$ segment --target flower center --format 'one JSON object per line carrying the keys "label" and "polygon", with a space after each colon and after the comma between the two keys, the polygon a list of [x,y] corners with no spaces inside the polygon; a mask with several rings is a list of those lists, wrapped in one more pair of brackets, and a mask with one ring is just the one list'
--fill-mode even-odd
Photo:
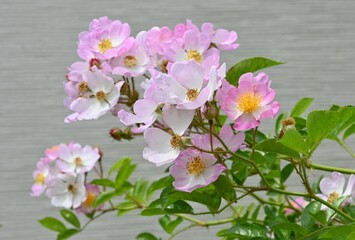
{"label": "flower center", "polygon": [[79,91],[79,92],[84,93],[90,90],[89,89],[89,88],[86,82],[82,81],[83,82],[80,82],[78,87]]}
{"label": "flower center", "polygon": [[96,98],[100,101],[101,101],[105,100],[106,94],[104,91],[98,91],[96,94]]}
{"label": "flower center", "polygon": [[186,168],[189,174],[193,174],[195,175],[199,174],[204,170],[205,166],[205,164],[203,160],[198,156],[197,156],[195,157],[194,157],[187,163]]}
{"label": "flower center", "polygon": [[188,89],[187,93],[186,94],[186,99],[190,101],[192,101],[196,100],[199,94],[198,90],[195,88],[191,89]]}
{"label": "flower center", "polygon": [[338,193],[337,192],[333,192],[329,194],[327,201],[330,203],[332,203],[340,197]]}
{"label": "flower center", "polygon": [[161,64],[161,72],[166,73],[168,72],[167,68],[168,62],[169,64],[168,60],[163,60]]}
{"label": "flower center", "polygon": [[81,166],[82,164],[82,159],[80,157],[76,157],[74,160],[75,165],[77,166]]}
{"label": "flower center", "polygon": [[38,184],[43,184],[45,181],[45,175],[43,173],[39,173],[36,175],[35,182]]}
{"label": "flower center", "polygon": [[187,60],[189,60],[193,59],[197,62],[200,63],[202,60],[202,56],[200,52],[196,50],[188,50],[187,53]]}
{"label": "flower center", "polygon": [[129,68],[133,67],[137,65],[137,60],[135,56],[129,55],[125,57],[124,58],[124,65],[128,68]]}
{"label": "flower center", "polygon": [[240,96],[238,100],[237,101],[237,108],[241,111],[250,113],[256,110],[259,106],[261,102],[262,98],[254,94],[254,92],[249,92]]}
{"label": "flower center", "polygon": [[103,39],[98,45],[98,50],[103,54],[108,50],[112,48],[112,44],[111,40],[107,39]]}
{"label": "flower center", "polygon": [[75,193],[77,190],[76,186],[72,184],[69,184],[67,189],[68,189],[69,192]]}
{"label": "flower center", "polygon": [[174,134],[170,140],[170,143],[173,149],[180,149],[182,145],[182,137],[176,134]]}
{"label": "flower center", "polygon": [[96,198],[96,195],[91,192],[89,192],[87,193],[87,197],[86,199],[83,203],[84,206],[87,207],[91,207],[93,203]]}

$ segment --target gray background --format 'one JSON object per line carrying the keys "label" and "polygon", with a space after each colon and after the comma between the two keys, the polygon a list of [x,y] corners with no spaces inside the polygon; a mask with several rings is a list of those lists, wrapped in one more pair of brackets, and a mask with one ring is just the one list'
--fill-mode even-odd
{"label": "gray background", "polygon": [[[311,96],[317,98],[311,109],[327,108],[334,103],[342,105],[355,103],[354,91],[355,61],[355,1],[318,1],[314,0],[296,1],[275,0],[243,1],[239,0],[197,1],[186,0],[174,1],[157,0],[153,1],[132,1],[64,0],[58,1],[0,0],[0,114],[1,153],[0,196],[0,239],[54,239],[54,234],[42,228],[36,221],[47,215],[58,216],[57,210],[52,207],[46,197],[35,199],[29,196],[32,179],[31,175],[37,161],[43,154],[44,149],[55,144],[72,140],[87,144],[98,144],[105,150],[105,167],[122,156],[132,156],[139,165],[135,178],[142,177],[155,180],[163,170],[143,161],[141,155],[143,144],[141,139],[131,143],[117,143],[108,138],[108,129],[119,125],[117,118],[107,116],[97,121],[91,121],[72,124],[64,124],[63,119],[69,112],[61,105],[65,95],[62,89],[66,67],[79,59],[76,55],[77,34],[87,29],[90,20],[105,15],[131,24],[134,34],[154,26],[166,25],[172,27],[177,23],[189,18],[199,25],[206,20],[212,22],[218,27],[236,30],[239,35],[240,48],[234,52],[224,53],[222,60],[227,62],[228,66],[241,59],[254,56],[263,56],[288,62],[287,64],[266,70],[273,81],[273,86],[277,91],[276,99],[281,102],[281,111],[289,110],[300,97]],[[133,239],[135,235],[142,231],[149,230],[165,238],[155,219],[140,217],[134,213],[123,219],[108,215],[91,225],[74,239]],[[351,168],[355,167],[354,161],[335,144],[329,142],[322,145],[314,158],[315,162],[328,163]],[[176,238],[188,237],[194,239],[216,239],[213,235],[217,229],[213,228],[209,230],[200,229],[197,236],[195,229]],[[294,180],[291,185],[295,189],[299,188],[299,180]],[[355,142],[353,137],[347,142],[354,150]],[[273,121],[267,121],[265,129],[271,129]]]}

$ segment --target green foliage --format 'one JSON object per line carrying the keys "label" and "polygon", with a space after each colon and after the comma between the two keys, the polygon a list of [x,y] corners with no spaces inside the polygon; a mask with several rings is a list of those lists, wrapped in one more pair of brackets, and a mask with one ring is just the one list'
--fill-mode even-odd
{"label": "green foliage", "polygon": [[77,228],[80,228],[80,222],[76,215],[72,211],[64,209],[60,210],[60,213],[63,218],[68,222],[70,223]]}
{"label": "green foliage", "polygon": [[172,234],[175,228],[183,221],[182,218],[178,217],[174,220],[171,219],[169,215],[162,216],[164,217],[159,218],[159,222],[162,227],[167,233]]}
{"label": "green foliage", "polygon": [[297,102],[295,106],[292,110],[290,114],[290,117],[300,117],[305,110],[310,106],[314,99],[312,98],[303,98]]}
{"label": "green foliage", "polygon": [[40,220],[39,219],[39,223],[44,227],[50,230],[58,232],[61,232],[67,229],[65,225],[62,222],[55,218],[50,217],[46,217]]}
{"label": "green foliage", "polygon": [[219,177],[213,184],[215,187],[215,189],[219,196],[220,196],[229,202],[236,201],[236,193],[234,189],[231,184],[230,180],[224,175],[220,175]]}
{"label": "green foliage", "polygon": [[241,61],[235,64],[227,73],[226,78],[229,83],[233,85],[237,85],[240,77],[242,75],[249,72],[255,72],[262,69],[282,64],[286,63],[285,62],[281,62],[261,57],[255,57],[253,58],[249,58]]}
{"label": "green foliage", "polygon": [[296,129],[288,129],[282,137],[278,142],[294,151],[304,154],[308,154],[309,150],[308,151],[308,147],[303,138],[300,134]]}
{"label": "green foliage", "polygon": [[63,240],[68,239],[72,236],[80,232],[78,229],[67,229],[63,231],[58,234],[57,239],[58,240]]}
{"label": "green foliage", "polygon": [[300,156],[298,152],[293,150],[290,148],[279,142],[275,139],[268,139],[256,145],[255,149],[266,152],[278,153],[279,154],[288,156],[296,158],[299,158]]}
{"label": "green foliage", "polygon": [[322,240],[351,240],[355,239],[355,225],[345,225],[341,226],[335,226],[324,234],[318,239]]}
{"label": "green foliage", "polygon": [[181,213],[192,214],[193,212],[193,208],[186,201],[180,200],[179,200],[163,208],[163,206],[160,199],[156,199],[158,200],[153,201],[148,207],[141,212],[142,215],[145,216],[161,215],[168,214],[174,214]]}
{"label": "green foliage", "polygon": [[142,232],[144,233],[139,233],[141,234],[137,235],[136,240],[161,240],[161,238],[158,238],[153,235],[153,234],[146,232]]}
{"label": "green foliage", "polygon": [[219,232],[217,234],[218,237],[227,237],[240,238],[244,239],[247,237],[248,239],[252,238],[261,237],[267,237],[267,231],[265,227],[261,225],[248,223],[237,223],[237,224],[230,228]]}

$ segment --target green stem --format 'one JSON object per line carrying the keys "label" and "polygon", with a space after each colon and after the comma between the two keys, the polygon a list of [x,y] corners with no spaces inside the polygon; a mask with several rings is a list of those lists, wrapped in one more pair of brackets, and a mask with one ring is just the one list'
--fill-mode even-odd
{"label": "green stem", "polygon": [[318,164],[312,163],[307,163],[306,166],[308,168],[326,171],[330,172],[334,172],[334,171],[343,173],[348,174],[355,174],[355,170],[353,169],[348,169],[336,167],[325,165]]}
{"label": "green stem", "polygon": [[174,214],[174,215],[182,218],[188,221],[197,224],[195,225],[206,227],[215,225],[219,225],[232,222],[236,220],[235,218],[229,218],[213,221],[207,221],[207,222],[188,216],[184,214]]}
{"label": "green stem", "polygon": [[197,224],[193,224],[189,225],[179,230],[174,233],[172,233],[169,239],[170,240],[171,240],[177,235],[193,227],[198,226]]}

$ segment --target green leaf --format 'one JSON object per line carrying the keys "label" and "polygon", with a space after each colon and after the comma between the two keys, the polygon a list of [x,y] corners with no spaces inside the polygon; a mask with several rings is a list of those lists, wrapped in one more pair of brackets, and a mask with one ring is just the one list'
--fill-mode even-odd
{"label": "green leaf", "polygon": [[211,211],[217,211],[221,203],[221,199],[216,193],[214,190],[209,192],[207,189],[205,192],[203,187],[201,190],[201,188],[189,193],[175,190],[171,185],[163,190],[160,197],[163,209],[164,208],[179,200],[183,200],[196,202],[207,206],[210,210]]}
{"label": "green leaf", "polygon": [[255,149],[260,150],[266,152],[271,152],[280,154],[297,158],[298,160],[299,156],[299,153],[278,142],[274,139],[270,139],[262,142],[257,145],[256,145]]}
{"label": "green leaf", "polygon": [[303,98],[297,102],[295,106],[292,110],[290,116],[291,117],[297,117],[301,116],[304,111],[308,108],[313,101],[315,99],[311,98]]}
{"label": "green leaf", "polygon": [[129,201],[125,201],[127,202],[123,202],[117,205],[116,207],[118,211],[117,214],[119,216],[121,216],[129,212],[137,209],[138,208],[136,203]]}
{"label": "green leaf", "polygon": [[219,177],[213,184],[215,187],[217,194],[229,202],[236,201],[236,193],[233,187],[227,177],[228,176],[222,175],[219,176]]}
{"label": "green leaf", "polygon": [[286,63],[284,62],[280,62],[273,60],[261,57],[253,57],[255,58],[251,58],[243,60],[237,63],[227,72],[226,79],[229,83],[233,85],[237,85],[240,77],[242,75],[249,72],[255,72],[262,69],[282,64]]}
{"label": "green leaf", "polygon": [[330,231],[327,232],[318,239],[337,240],[353,240],[354,235],[355,231],[355,225],[345,225],[341,226],[337,226],[333,227]]}
{"label": "green leaf", "polygon": [[63,231],[67,229],[65,225],[62,222],[55,218],[50,217],[46,217],[38,221],[42,226],[50,230],[54,231],[59,232]]}
{"label": "green leaf", "polygon": [[178,217],[174,220],[173,220],[167,215],[166,215],[161,218],[159,218],[159,222],[162,227],[168,234],[172,234],[175,228],[183,221],[181,217]]}
{"label": "green leaf", "polygon": [[281,180],[283,183],[288,179],[292,172],[293,172],[294,168],[292,164],[289,164],[287,165],[282,169],[281,174]]}
{"label": "green leaf", "polygon": [[59,233],[57,237],[57,240],[63,240],[67,239],[81,231],[77,230],[79,229],[68,229],[66,230],[65,230]]}
{"label": "green leaf", "polygon": [[161,199],[156,199],[158,200],[153,201],[148,207],[141,212],[141,215],[145,216],[149,216],[167,214],[182,213],[191,214],[193,213],[193,209],[189,204],[182,200],[179,200],[170,205],[163,209],[162,208]]}
{"label": "green leaf", "polygon": [[[260,131],[258,130],[257,129],[255,142],[258,143],[262,142],[263,141],[268,139],[266,135]],[[245,140],[248,144],[252,144],[252,130],[247,130],[249,131],[245,131]]]}
{"label": "green leaf", "polygon": [[146,232],[142,232],[144,233],[139,233],[141,234],[137,235],[136,240],[161,240],[161,238],[158,238],[153,235],[153,234]]}
{"label": "green leaf", "polygon": [[307,230],[301,226],[295,223],[287,222],[282,222],[284,223],[280,223],[273,226],[273,229],[284,229],[289,231],[292,232],[303,235],[307,234]]}
{"label": "green leaf", "polygon": [[343,140],[347,139],[348,137],[355,133],[355,123],[349,127],[344,133],[343,136]]}
{"label": "green leaf", "polygon": [[304,154],[308,154],[308,148],[303,138],[300,134],[296,129],[288,129],[282,137],[278,142],[289,148],[293,150]]}
{"label": "green leaf", "polygon": [[108,201],[114,197],[117,196],[117,195],[115,191],[105,191],[107,192],[103,192],[94,200],[93,205],[93,207],[96,208],[102,204]]}
{"label": "green leaf", "polygon": [[126,160],[131,160],[131,158],[127,157],[123,158],[122,158],[117,161],[116,162],[116,163],[112,165],[112,166],[108,172],[108,176],[109,176],[113,173],[117,171]]}
{"label": "green leaf", "polygon": [[167,187],[171,185],[174,180],[171,176],[167,176],[153,182],[149,187],[147,191],[147,198],[149,199],[153,194],[156,190],[162,189]]}
{"label": "green leaf", "polygon": [[132,173],[136,167],[136,164],[131,165],[131,159],[127,158],[123,160],[121,166],[120,166],[115,180],[116,188],[118,188],[127,181],[129,177]]}
{"label": "green leaf", "polygon": [[317,219],[316,218],[316,214],[320,211],[321,205],[321,203],[314,201],[307,205],[305,209],[303,211],[301,215],[301,226],[307,229],[307,230],[311,230],[313,227],[313,226]]}
{"label": "green leaf", "polygon": [[268,236],[266,234],[267,232],[265,227],[256,224],[246,223],[241,223],[243,224],[238,224],[228,229],[218,232],[217,235],[219,237],[247,237],[251,238],[260,237],[264,237]]}
{"label": "green leaf", "polygon": [[62,209],[61,211],[60,209],[60,213],[63,218],[68,222],[70,223],[77,228],[80,228],[80,222],[76,215],[71,211],[66,209]]}
{"label": "green leaf", "polygon": [[112,180],[104,178],[102,179],[95,179],[91,181],[91,184],[102,186],[108,187],[115,188],[115,184]]}

